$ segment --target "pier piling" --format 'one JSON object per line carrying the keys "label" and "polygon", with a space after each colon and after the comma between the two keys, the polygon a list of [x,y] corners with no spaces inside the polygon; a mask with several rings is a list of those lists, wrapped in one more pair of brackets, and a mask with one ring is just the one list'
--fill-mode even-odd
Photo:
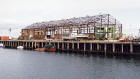
{"label": "pier piling", "polygon": [[59,50],[67,51],[80,52],[90,53],[99,52],[97,53],[103,52],[105,54],[109,53],[111,54],[115,53],[114,54],[140,54],[140,43],[124,42],[96,42],[80,41],[54,41],[55,42],[51,41],[53,42],[45,41],[25,41],[19,40],[21,41],[17,40],[18,41],[14,40],[9,40],[11,41],[0,41],[0,43],[2,43],[6,46],[4,47],[15,48],[18,46],[24,46],[25,49],[31,49],[40,48],[46,46],[44,45],[50,43],[54,45],[55,45],[56,49]]}

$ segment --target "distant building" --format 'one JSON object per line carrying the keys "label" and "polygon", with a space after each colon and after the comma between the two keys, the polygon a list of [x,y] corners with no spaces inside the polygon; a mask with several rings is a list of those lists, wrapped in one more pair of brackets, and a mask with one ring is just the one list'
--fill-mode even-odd
{"label": "distant building", "polygon": [[80,34],[84,34],[88,36],[89,38],[94,39],[108,39],[106,38],[119,39],[122,35],[122,24],[118,21],[112,16],[109,14],[103,14],[101,15],[90,16],[75,18],[67,19],[54,21],[44,22],[39,23],[35,23],[31,25],[26,27],[27,28],[22,29],[22,33],[19,39],[24,40],[28,40],[35,39],[33,40],[50,39],[62,39],[63,36],[70,36],[72,34],[76,35]]}

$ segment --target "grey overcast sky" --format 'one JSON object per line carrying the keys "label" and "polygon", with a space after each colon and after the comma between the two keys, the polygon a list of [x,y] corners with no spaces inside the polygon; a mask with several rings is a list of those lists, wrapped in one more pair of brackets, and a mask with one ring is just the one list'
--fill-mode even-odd
{"label": "grey overcast sky", "polygon": [[101,13],[108,13],[112,15],[117,19],[123,24],[123,33],[137,35],[138,31],[138,30],[140,27],[140,0],[0,0],[0,35],[7,35],[9,34],[8,29],[11,28],[12,28],[12,32],[10,34],[13,36],[17,37],[20,33],[20,29],[25,27],[26,26],[36,22],[46,21],[62,19],[70,18],[75,17],[80,17],[88,15],[95,15]]}

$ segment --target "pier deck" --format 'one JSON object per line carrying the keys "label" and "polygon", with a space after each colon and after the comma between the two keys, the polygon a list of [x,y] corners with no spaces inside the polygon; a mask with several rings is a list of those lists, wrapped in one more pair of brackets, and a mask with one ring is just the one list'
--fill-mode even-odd
{"label": "pier deck", "polygon": [[0,43],[2,43],[6,46],[4,47],[11,48],[16,48],[18,46],[24,46],[25,49],[32,49],[32,50],[36,48],[40,48],[45,46],[45,44],[49,43],[54,44],[57,50],[60,51],[64,51],[69,52],[67,51],[75,52],[90,53],[96,53],[94,52],[98,53],[109,54],[107,53],[116,54],[140,54],[140,42],[118,42],[114,40],[112,41],[66,41],[50,40],[9,40],[7,41],[0,41]]}

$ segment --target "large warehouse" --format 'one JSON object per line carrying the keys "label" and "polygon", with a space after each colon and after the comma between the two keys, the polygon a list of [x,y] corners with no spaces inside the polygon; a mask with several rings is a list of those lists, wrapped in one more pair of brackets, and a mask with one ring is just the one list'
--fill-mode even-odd
{"label": "large warehouse", "polygon": [[35,23],[22,29],[22,33],[19,39],[24,40],[32,40],[30,39],[37,40],[54,39],[62,39],[64,37],[72,35],[76,35],[74,36],[81,34],[87,35],[90,39],[110,39],[108,38],[115,39],[119,39],[122,35],[122,24],[112,16],[109,14],[103,14],[101,15],[90,16],[75,18],[67,19],[52,21],[37,23]]}

